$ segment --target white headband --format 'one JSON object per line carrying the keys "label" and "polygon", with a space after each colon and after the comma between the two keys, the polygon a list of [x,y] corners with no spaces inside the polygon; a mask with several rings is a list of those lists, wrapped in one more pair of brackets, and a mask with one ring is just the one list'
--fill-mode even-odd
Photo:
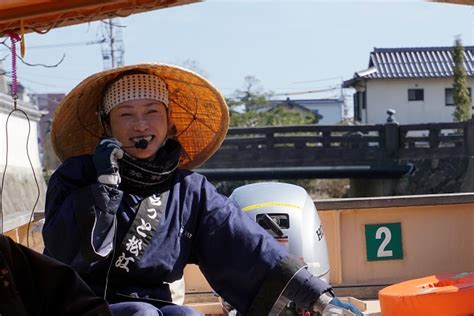
{"label": "white headband", "polygon": [[156,100],[163,103],[167,108],[169,104],[168,97],[168,91],[165,82],[155,75],[143,74],[133,74],[131,75],[127,75],[114,82],[106,91],[103,103],[102,110],[103,114],[106,115],[116,106],[124,102],[132,100],[147,99]]}

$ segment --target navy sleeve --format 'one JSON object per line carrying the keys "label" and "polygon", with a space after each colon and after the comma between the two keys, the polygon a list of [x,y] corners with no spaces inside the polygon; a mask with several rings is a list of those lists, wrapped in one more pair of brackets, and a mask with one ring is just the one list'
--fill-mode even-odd
{"label": "navy sleeve", "polygon": [[[214,290],[240,312],[246,315],[267,315],[283,294],[289,295],[288,299],[296,299],[302,303],[306,303],[306,298],[310,296],[312,302],[331,286],[316,278],[312,279],[301,271],[307,271],[302,261],[289,255],[286,249],[279,244],[275,239],[242,211],[238,207],[233,201],[217,193],[215,187],[204,179],[201,188],[201,200],[203,212],[200,219],[198,234],[198,250],[196,254],[200,268]],[[289,284],[293,285],[289,292],[287,289]]]}
{"label": "navy sleeve", "polygon": [[[115,215],[120,204],[122,192],[112,187],[97,183],[87,183],[95,180],[95,170],[92,166],[85,165],[81,160],[68,160],[52,176],[48,184],[45,212],[45,224],[43,230],[43,235],[45,246],[45,253],[61,261],[72,265],[81,272],[95,262],[105,259],[112,250],[115,231]],[[89,173],[94,173],[92,177]]]}
{"label": "navy sleeve", "polygon": [[282,295],[283,297],[295,302],[298,306],[305,309],[312,310],[312,306],[322,293],[329,291],[331,288],[331,286],[312,274],[305,268],[298,271],[291,280],[286,287]]}

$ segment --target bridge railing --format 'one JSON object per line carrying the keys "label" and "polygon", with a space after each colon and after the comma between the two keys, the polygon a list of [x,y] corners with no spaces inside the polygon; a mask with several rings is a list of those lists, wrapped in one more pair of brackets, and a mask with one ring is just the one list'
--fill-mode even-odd
{"label": "bridge railing", "polygon": [[[456,122],[454,123],[434,123],[407,125],[399,126],[399,136],[400,140],[399,153],[399,158],[424,157],[444,157],[449,156],[464,155],[468,154],[466,145],[470,142],[466,138],[469,134],[467,129],[472,129],[472,123],[464,122]],[[471,137],[471,142],[474,141]]]}
{"label": "bridge railing", "polygon": [[385,130],[384,125],[363,126],[345,126],[341,125],[331,126],[309,125],[299,126],[266,127],[244,128],[231,128],[223,144],[214,157],[206,164],[206,168],[218,167],[223,168],[236,168],[252,166],[266,167],[283,166],[336,165],[340,164],[341,157],[347,160],[379,160],[384,156],[385,138]]}
{"label": "bridge railing", "polygon": [[372,125],[335,125],[329,126],[317,125],[241,128],[231,128],[223,144],[216,154],[205,164],[205,168],[240,168],[257,167],[339,165],[382,165],[402,159],[419,158],[425,158],[474,155],[474,120],[466,122],[454,123],[437,123],[402,125],[391,123]]}

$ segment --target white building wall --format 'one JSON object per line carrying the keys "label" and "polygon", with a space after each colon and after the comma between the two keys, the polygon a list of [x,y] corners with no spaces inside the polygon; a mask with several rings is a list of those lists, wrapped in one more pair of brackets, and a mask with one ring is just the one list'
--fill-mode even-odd
{"label": "white building wall", "polygon": [[[27,157],[26,150],[26,144],[28,132],[28,122],[24,115],[18,111],[14,112],[10,117],[8,124],[8,164],[5,177],[5,185],[3,189],[2,203],[3,223],[3,231],[7,231],[27,223],[38,194],[38,189],[40,191],[38,204],[34,210],[39,211],[44,210],[46,186],[43,175],[39,155],[38,138],[37,130],[41,112],[20,102],[18,108],[27,113],[30,120],[30,131],[28,147],[29,154],[36,176],[39,188],[37,187],[36,182]],[[11,98],[12,97],[0,92],[0,177],[2,177],[6,162],[6,121],[9,114],[13,107]]]}
{"label": "white building wall", "polygon": [[[27,157],[26,146],[27,139],[29,140],[28,145],[28,150],[30,158],[35,169],[41,169],[41,164],[39,158],[38,140],[37,131],[37,121],[30,118],[30,134],[28,139],[28,122],[24,116],[18,112],[11,115],[8,124],[8,166],[25,167],[30,168],[29,162]],[[0,112],[0,166],[4,167],[6,160],[6,130],[5,130],[8,113]]]}
{"label": "white building wall", "polygon": [[323,118],[319,121],[318,125],[334,125],[340,123],[343,119],[343,110],[342,106],[334,105],[336,104],[333,104],[329,105],[319,105],[315,108],[317,109],[319,114],[323,116]]}
{"label": "white building wall", "polygon": [[[455,108],[455,106],[445,106],[445,88],[452,88],[453,78],[425,79],[368,80],[366,89],[367,95],[367,104],[366,111],[362,111],[362,121],[369,124],[380,123],[384,123],[388,116],[386,112],[388,108],[396,110],[395,118],[401,124],[410,124],[434,122],[453,122],[452,114]],[[424,101],[408,101],[408,89],[424,89]],[[474,78],[468,78],[468,85],[474,93]]]}

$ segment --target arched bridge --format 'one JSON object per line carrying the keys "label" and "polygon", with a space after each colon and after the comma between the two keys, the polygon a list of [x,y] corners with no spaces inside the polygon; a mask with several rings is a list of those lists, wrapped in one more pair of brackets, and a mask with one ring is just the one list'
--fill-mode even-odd
{"label": "arched bridge", "polygon": [[417,168],[416,162],[422,160],[470,157],[474,156],[474,120],[466,122],[401,125],[394,122],[375,125],[346,126],[342,125],[327,126],[317,125],[243,128],[231,128],[222,146],[210,160],[198,170],[212,180],[265,179],[318,178],[399,178],[412,172]]}

